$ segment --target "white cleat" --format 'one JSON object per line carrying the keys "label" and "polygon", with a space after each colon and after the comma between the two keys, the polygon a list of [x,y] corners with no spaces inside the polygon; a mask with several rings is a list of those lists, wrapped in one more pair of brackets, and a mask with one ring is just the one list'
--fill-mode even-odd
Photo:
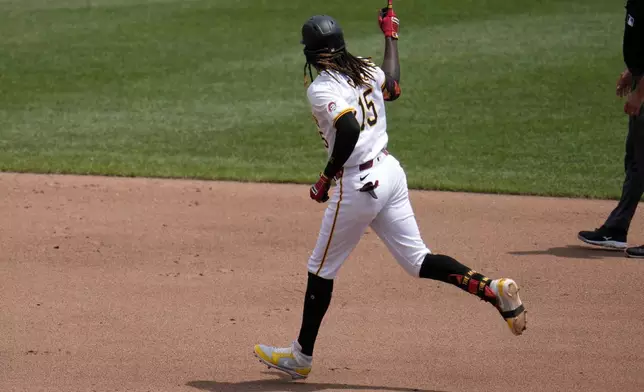
{"label": "white cleat", "polygon": [[279,348],[259,344],[254,346],[254,354],[259,360],[270,368],[274,368],[288,374],[294,379],[305,379],[309,374],[312,366],[312,357],[304,355],[301,351],[301,347],[297,341],[294,341],[291,347]]}
{"label": "white cleat", "polygon": [[508,325],[514,335],[521,335],[526,328],[527,320],[527,312],[518,294],[519,288],[516,282],[511,279],[504,278],[491,281],[489,288],[493,291],[497,298],[497,302],[496,307]]}

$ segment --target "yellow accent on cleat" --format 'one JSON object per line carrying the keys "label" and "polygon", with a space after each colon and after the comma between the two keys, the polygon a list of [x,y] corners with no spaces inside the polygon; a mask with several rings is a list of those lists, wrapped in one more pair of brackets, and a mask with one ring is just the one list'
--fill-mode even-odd
{"label": "yellow accent on cleat", "polygon": [[267,349],[271,349],[271,352],[266,352],[263,350],[261,345],[254,345],[254,354],[269,368],[274,368],[290,375],[295,379],[302,379],[307,377],[311,370],[311,366],[299,366],[296,358],[291,350],[276,349],[271,347],[266,347]]}
{"label": "yellow accent on cleat", "polygon": [[527,318],[527,312],[518,294],[519,288],[515,281],[511,279],[504,278],[496,280],[493,280],[489,287],[497,294],[497,308],[503,317],[511,331],[515,335],[521,335],[526,330]]}

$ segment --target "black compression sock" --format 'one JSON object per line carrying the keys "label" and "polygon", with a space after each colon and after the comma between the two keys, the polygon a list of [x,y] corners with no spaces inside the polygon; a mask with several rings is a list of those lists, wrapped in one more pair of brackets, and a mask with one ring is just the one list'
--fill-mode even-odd
{"label": "black compression sock", "polygon": [[303,312],[303,317],[298,341],[302,347],[302,353],[311,357],[312,355],[319,328],[330,303],[333,289],[333,280],[321,278],[309,272]]}
{"label": "black compression sock", "polygon": [[489,287],[491,280],[487,277],[471,269],[449,256],[437,254],[428,254],[422,264],[419,275],[422,278],[437,280],[454,285],[467,292],[477,296],[488,303],[496,304],[496,296]]}

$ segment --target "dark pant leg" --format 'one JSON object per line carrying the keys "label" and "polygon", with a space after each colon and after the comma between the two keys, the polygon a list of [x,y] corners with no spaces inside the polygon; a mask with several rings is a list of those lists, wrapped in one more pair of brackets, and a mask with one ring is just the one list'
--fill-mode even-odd
{"label": "dark pant leg", "polygon": [[637,117],[631,116],[629,120],[629,129],[626,141],[626,148],[624,161],[625,173],[625,179],[623,185],[621,198],[617,206],[611,213],[603,226],[613,229],[621,230],[627,233],[641,197],[644,192],[644,116]]}

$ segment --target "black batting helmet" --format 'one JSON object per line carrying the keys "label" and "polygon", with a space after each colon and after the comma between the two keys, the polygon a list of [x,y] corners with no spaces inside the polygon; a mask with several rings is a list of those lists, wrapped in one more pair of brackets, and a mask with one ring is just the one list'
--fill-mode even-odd
{"label": "black batting helmet", "polygon": [[337,21],[329,15],[316,15],[309,18],[302,27],[302,38],[301,42],[304,46],[304,53],[309,64],[314,64],[316,56],[323,53],[332,54],[344,51],[345,47],[345,43],[342,29]]}

